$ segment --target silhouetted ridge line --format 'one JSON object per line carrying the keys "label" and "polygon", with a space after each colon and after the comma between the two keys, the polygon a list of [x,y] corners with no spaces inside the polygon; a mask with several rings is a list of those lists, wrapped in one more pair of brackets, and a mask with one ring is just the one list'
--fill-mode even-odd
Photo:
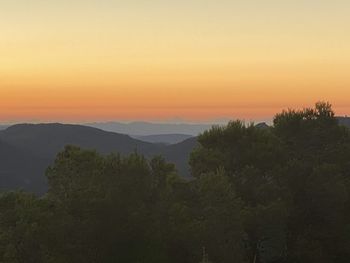
{"label": "silhouetted ridge line", "polygon": [[[2,174],[3,182],[0,186],[0,189],[13,189],[22,188],[31,191],[42,193],[46,191],[46,180],[44,174],[45,169],[52,163],[58,152],[62,151],[66,145],[74,145],[82,148],[95,150],[103,154],[114,153],[129,154],[135,151],[148,157],[156,155],[162,155],[169,161],[174,163],[182,176],[189,176],[188,157],[193,148],[193,144],[188,144],[188,141],[168,146],[146,142],[136,139],[124,134],[104,131],[96,128],[80,125],[52,123],[50,124],[20,124],[14,125],[0,132],[0,140],[7,145],[15,150],[6,150],[3,145],[4,152],[12,152],[6,159],[6,163],[14,165],[5,165],[4,158],[1,159],[2,167],[11,172],[11,180],[9,178],[9,174]],[[12,181],[11,185],[5,182]],[[24,163],[29,165],[22,165]]]}

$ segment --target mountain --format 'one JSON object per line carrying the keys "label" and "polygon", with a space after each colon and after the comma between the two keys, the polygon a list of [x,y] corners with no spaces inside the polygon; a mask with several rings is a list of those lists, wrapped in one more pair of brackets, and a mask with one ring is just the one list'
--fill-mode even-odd
{"label": "mountain", "polygon": [[350,117],[337,117],[337,119],[340,125],[342,125],[346,126],[350,128]]}
{"label": "mountain", "polygon": [[10,126],[4,125],[0,125],[0,130],[4,130],[8,128]]}
{"label": "mountain", "polygon": [[196,138],[191,138],[180,143],[167,146],[167,145],[154,144],[135,139],[127,135],[104,131],[99,129],[78,125],[57,124],[21,124],[12,126],[0,132],[0,189],[16,189],[21,188],[38,193],[44,193],[46,190],[46,180],[44,175],[44,171],[53,161],[58,153],[67,145],[75,145],[87,149],[93,149],[104,154],[115,152],[126,154],[136,151],[148,157],[158,155],[162,155],[170,162],[175,163],[180,174],[184,176],[189,176],[188,156],[196,144]]}
{"label": "mountain", "polygon": [[192,137],[182,142],[177,144],[173,144],[163,148],[160,153],[168,160],[176,164],[177,169],[180,175],[190,176],[190,170],[189,163],[188,165],[190,155],[194,148],[198,146],[197,137]]}
{"label": "mountain", "polygon": [[127,135],[103,131],[95,128],[78,125],[57,124],[21,124],[12,126],[5,130],[0,132],[0,138],[5,142],[33,155],[42,157],[55,155],[65,147],[63,146],[70,144],[79,146],[86,149],[94,149],[102,153],[118,152],[125,154],[130,153],[135,150],[145,153],[151,152],[156,150],[159,146],[134,139]]}
{"label": "mountain", "polygon": [[257,124],[254,126],[260,129],[269,129],[267,128],[271,127],[264,122],[262,122]]}
{"label": "mountain", "polygon": [[131,136],[134,138],[138,139],[142,141],[153,143],[165,144],[169,145],[170,144],[174,144],[182,142],[194,136],[190,135],[184,134],[159,134],[157,135],[135,136]]}
{"label": "mountain", "polygon": [[45,160],[31,155],[7,143],[0,140],[0,191],[5,190],[12,189],[29,189],[34,192],[42,192],[42,189],[46,188],[46,180],[43,175],[45,171],[47,164]]}
{"label": "mountain", "polygon": [[125,134],[129,134],[139,136],[145,136],[157,134],[186,134],[196,136],[206,130],[211,128],[212,124],[191,124],[183,123],[175,124],[159,123],[137,122],[126,123],[114,122],[108,122],[106,123],[91,123],[85,125],[108,131]]}

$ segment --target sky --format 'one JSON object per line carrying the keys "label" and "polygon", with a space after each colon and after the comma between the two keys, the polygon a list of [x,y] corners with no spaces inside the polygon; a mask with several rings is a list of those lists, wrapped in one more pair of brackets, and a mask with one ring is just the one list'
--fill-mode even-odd
{"label": "sky", "polygon": [[214,0],[113,0],[0,0],[0,122],[39,121],[59,121],[74,122],[120,120],[164,120],[177,119],[195,121],[223,119],[267,120],[282,109],[312,106],[316,101],[323,100],[331,102],[338,115],[350,114],[350,0]]}

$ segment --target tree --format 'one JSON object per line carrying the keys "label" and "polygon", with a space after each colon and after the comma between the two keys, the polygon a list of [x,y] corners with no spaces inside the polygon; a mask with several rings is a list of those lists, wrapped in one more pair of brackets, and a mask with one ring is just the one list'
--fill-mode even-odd
{"label": "tree", "polygon": [[344,239],[343,235],[346,226],[345,222],[346,212],[349,190],[348,186],[349,171],[348,173],[350,150],[349,152],[350,134],[348,129],[339,125],[329,103],[320,102],[312,109],[307,109],[296,111],[291,110],[283,112],[275,116],[273,131],[282,141],[285,149],[289,156],[283,172],[280,177],[285,194],[285,200],[289,203],[290,211],[288,226],[288,254],[289,262],[303,261],[304,262],[331,262],[337,258],[336,262],[342,262],[346,258],[339,258],[341,247]]}
{"label": "tree", "polygon": [[[246,126],[243,122],[238,121],[231,122],[225,127],[214,127],[210,130],[203,133],[198,139],[201,146],[192,153],[191,160],[192,170],[195,177],[200,178],[207,174],[214,173],[218,170],[223,170],[227,175],[229,181],[232,186],[232,190],[242,202],[242,210],[236,212],[240,214],[243,223],[245,234],[240,236],[246,247],[246,256],[250,262],[262,262],[265,257],[276,259],[280,257],[283,253],[285,242],[284,230],[286,209],[282,200],[278,199],[281,194],[281,189],[277,182],[278,171],[285,157],[280,141],[269,129],[260,129],[251,124]],[[267,246],[272,248],[266,253]]]}
{"label": "tree", "polygon": [[192,174],[198,179],[222,169],[227,175],[235,193],[242,203],[239,213],[243,224],[245,234],[241,237],[246,243],[246,251],[248,262],[346,262],[349,255],[345,247],[349,244],[349,180],[350,133],[348,129],[339,125],[329,103],[319,102],[312,108],[285,111],[275,116],[273,126],[262,130],[252,124],[246,125],[241,121],[232,122],[225,126],[217,126],[199,136],[200,147],[193,152],[191,159]]}
{"label": "tree", "polygon": [[315,107],[301,110],[288,110],[276,115],[273,126],[264,129],[239,121],[231,122],[226,126],[216,126],[199,136],[199,146],[192,154],[190,162],[194,180],[186,180],[178,176],[174,165],[166,162],[160,155],[148,160],[135,152],[125,157],[117,154],[105,155],[68,145],[58,156],[47,172],[49,192],[40,198],[24,192],[9,192],[0,194],[0,262],[18,263],[25,262],[32,263],[95,262],[191,263],[200,261],[250,263],[311,263],[348,262],[350,241],[350,130],[339,125],[329,103],[317,103]]}

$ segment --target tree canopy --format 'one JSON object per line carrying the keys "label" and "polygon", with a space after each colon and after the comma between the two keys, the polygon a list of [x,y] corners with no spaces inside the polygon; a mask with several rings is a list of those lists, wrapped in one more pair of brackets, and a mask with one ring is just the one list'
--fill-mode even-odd
{"label": "tree canopy", "polygon": [[272,127],[264,128],[235,120],[224,126],[215,126],[198,137],[199,146],[192,153],[190,162],[193,179],[185,180],[179,176],[174,165],[157,156],[149,160],[135,152],[127,156],[115,155],[102,155],[94,151],[68,146],[58,155],[55,161],[47,170],[49,189],[45,195],[40,197],[24,192],[5,192],[0,195],[0,262],[16,263],[107,262],[154,263],[158,262],[191,263],[206,259],[214,263],[322,263],[346,263],[350,255],[350,131],[339,124],[329,103],[319,102],[314,107],[301,110],[287,110],[275,115]]}

